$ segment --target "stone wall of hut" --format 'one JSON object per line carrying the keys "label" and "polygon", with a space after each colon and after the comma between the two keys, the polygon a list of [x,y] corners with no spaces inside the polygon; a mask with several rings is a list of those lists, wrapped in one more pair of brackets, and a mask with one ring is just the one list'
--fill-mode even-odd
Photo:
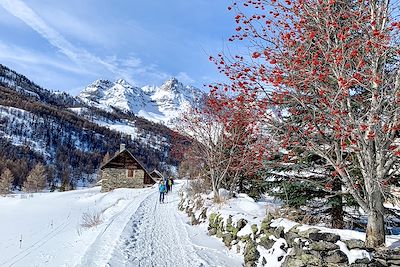
{"label": "stone wall of hut", "polygon": [[102,192],[107,192],[117,188],[140,188],[144,187],[144,175],[145,175],[143,170],[139,169],[134,170],[134,174],[133,177],[127,177],[127,169],[106,168],[102,170]]}

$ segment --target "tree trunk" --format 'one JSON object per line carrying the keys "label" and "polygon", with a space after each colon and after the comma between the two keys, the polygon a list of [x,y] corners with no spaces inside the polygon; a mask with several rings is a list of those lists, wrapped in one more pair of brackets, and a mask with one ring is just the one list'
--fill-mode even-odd
{"label": "tree trunk", "polygon": [[213,188],[214,200],[219,200],[219,190],[214,187]]}
{"label": "tree trunk", "polygon": [[380,190],[377,187],[372,194],[370,206],[370,211],[368,215],[368,219],[366,235],[366,246],[372,248],[380,247],[385,245],[385,234],[384,215],[383,196]]}
{"label": "tree trunk", "polygon": [[[344,227],[343,208],[343,202],[342,195],[335,195],[331,200],[331,210],[332,224],[332,228],[342,229]],[[341,189],[342,185],[341,180],[337,178],[333,181],[333,185],[332,190],[335,192],[340,192],[342,188]]]}
{"label": "tree trunk", "polygon": [[[341,205],[333,205],[331,209],[332,223],[332,228],[341,229],[343,229],[344,225],[343,214],[343,206]],[[334,197],[339,199],[338,200],[342,201],[342,197],[340,196],[336,196]]]}
{"label": "tree trunk", "polygon": [[215,178],[213,177],[211,177],[212,187],[214,196],[214,200],[220,199],[219,198],[219,189]]}

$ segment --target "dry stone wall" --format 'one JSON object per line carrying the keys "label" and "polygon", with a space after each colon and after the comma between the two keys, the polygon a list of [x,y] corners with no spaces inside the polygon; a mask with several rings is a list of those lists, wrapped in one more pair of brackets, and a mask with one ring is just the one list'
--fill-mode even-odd
{"label": "dry stone wall", "polygon": [[[302,225],[298,224],[287,230],[283,226],[276,227],[272,227],[273,216],[269,214],[264,218],[260,227],[255,224],[251,225],[251,233],[241,236],[238,233],[249,223],[245,217],[233,222],[231,215],[227,218],[223,218],[221,214],[208,212],[207,207],[203,207],[203,201],[200,195],[193,198],[188,198],[187,195],[182,193],[179,205],[179,209],[187,213],[190,219],[192,225],[203,223],[208,224],[208,234],[221,238],[225,246],[236,251],[236,252],[244,255],[245,267],[260,266],[276,266],[277,262],[283,267],[308,267],[313,266],[336,267],[343,267],[347,266],[356,267],[375,267],[400,266],[400,250],[382,250],[366,249],[364,241],[356,239],[352,240],[341,240],[341,236],[331,233],[322,233],[318,228],[310,228],[300,231]],[[362,256],[355,259],[349,259],[348,255],[354,255],[354,253]],[[260,254],[260,250],[265,253]],[[344,251],[350,254],[347,255]]]}

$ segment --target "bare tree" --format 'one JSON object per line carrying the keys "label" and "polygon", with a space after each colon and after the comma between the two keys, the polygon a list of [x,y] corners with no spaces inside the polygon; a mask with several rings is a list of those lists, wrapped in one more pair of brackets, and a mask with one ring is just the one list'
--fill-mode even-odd
{"label": "bare tree", "polygon": [[195,162],[204,169],[203,178],[210,179],[215,198],[219,198],[219,190],[224,182],[232,192],[241,174],[254,172],[258,167],[262,165],[262,154],[265,147],[262,142],[264,140],[253,134],[249,134],[248,128],[254,128],[254,116],[250,116],[245,112],[239,108],[231,108],[218,105],[223,103],[222,99],[217,99],[208,99],[201,111],[194,111],[186,113],[180,123],[181,131],[187,133],[193,140],[192,145],[185,155],[186,159],[191,162]]}
{"label": "bare tree", "polygon": [[5,168],[2,173],[0,177],[0,194],[6,194],[10,193],[11,186],[12,182],[14,179],[14,177],[10,170],[7,168]]}
{"label": "bare tree", "polygon": [[23,185],[23,190],[27,192],[37,192],[44,189],[47,185],[46,169],[45,168],[43,164],[39,163],[35,165],[35,166],[30,172],[27,177],[26,180]]}

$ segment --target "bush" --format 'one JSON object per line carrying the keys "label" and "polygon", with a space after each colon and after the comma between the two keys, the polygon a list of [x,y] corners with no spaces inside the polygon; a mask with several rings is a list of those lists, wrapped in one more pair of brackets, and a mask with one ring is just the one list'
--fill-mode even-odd
{"label": "bush", "polygon": [[94,211],[87,211],[82,214],[82,221],[80,225],[85,228],[88,228],[95,227],[103,222],[103,219],[101,213]]}
{"label": "bush", "polygon": [[200,194],[207,193],[207,191],[211,189],[211,184],[207,181],[203,179],[194,179],[196,180],[191,180],[189,181],[188,192],[189,195],[193,196],[197,194]]}

